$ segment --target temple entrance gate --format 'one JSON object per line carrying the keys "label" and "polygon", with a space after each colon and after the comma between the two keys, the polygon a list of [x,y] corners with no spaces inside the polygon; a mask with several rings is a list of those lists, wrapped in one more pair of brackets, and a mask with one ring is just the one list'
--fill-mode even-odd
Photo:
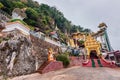
{"label": "temple entrance gate", "polygon": [[[92,57],[91,54],[92,56],[93,54],[96,59],[101,53],[100,52],[100,43],[96,40],[90,35],[89,34],[86,38],[85,43],[84,43],[87,53],[87,57],[88,59]],[[95,53],[96,53],[96,54],[95,54]],[[95,56],[96,55],[96,57]]]}
{"label": "temple entrance gate", "polygon": [[94,50],[93,49],[90,53],[90,59],[98,59],[97,52]]}

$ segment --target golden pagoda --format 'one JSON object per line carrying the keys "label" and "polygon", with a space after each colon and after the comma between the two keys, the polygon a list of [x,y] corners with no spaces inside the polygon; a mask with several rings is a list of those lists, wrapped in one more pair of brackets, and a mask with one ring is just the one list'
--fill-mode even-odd
{"label": "golden pagoda", "polygon": [[96,51],[96,55],[99,56],[100,54],[100,42],[99,42],[94,38],[90,35],[89,35],[85,37],[87,38],[86,39],[84,44],[85,46],[85,48],[87,51],[88,58],[90,58],[90,55],[91,51]]}

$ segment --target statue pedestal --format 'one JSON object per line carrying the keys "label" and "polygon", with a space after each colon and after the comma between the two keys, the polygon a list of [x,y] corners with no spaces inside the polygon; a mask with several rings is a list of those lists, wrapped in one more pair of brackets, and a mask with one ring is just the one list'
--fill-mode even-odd
{"label": "statue pedestal", "polygon": [[52,71],[58,70],[63,68],[63,63],[60,61],[45,61],[47,62],[43,63],[37,71],[37,72],[42,74],[45,73]]}

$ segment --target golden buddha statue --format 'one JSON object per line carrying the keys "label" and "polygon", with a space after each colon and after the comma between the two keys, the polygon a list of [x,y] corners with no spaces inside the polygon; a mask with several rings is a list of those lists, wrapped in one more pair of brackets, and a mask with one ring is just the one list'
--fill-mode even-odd
{"label": "golden buddha statue", "polygon": [[54,61],[55,60],[53,55],[53,51],[52,48],[49,48],[48,53],[48,61]]}

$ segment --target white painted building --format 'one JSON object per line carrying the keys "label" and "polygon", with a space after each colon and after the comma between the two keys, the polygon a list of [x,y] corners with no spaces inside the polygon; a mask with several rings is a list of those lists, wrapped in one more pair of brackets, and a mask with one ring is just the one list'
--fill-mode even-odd
{"label": "white painted building", "polygon": [[11,31],[17,29],[21,31],[22,33],[26,35],[30,35],[29,31],[30,31],[29,27],[25,25],[18,21],[14,22],[12,22],[6,23],[5,28],[2,32],[6,32]]}
{"label": "white painted building", "polygon": [[45,41],[55,45],[60,47],[61,46],[60,42],[55,41],[50,39],[51,38],[45,37]]}
{"label": "white painted building", "polygon": [[18,19],[22,20],[25,19],[18,14],[14,12],[12,14],[12,19]]}
{"label": "white painted building", "polygon": [[2,32],[6,32],[11,31],[17,29],[22,32],[22,33],[26,35],[30,35],[30,33],[34,35],[34,36],[39,38],[45,40],[45,41],[60,47],[61,45],[59,41],[55,41],[51,39],[48,37],[46,37],[44,33],[40,32],[38,32],[30,31],[29,27],[25,25],[18,21],[14,22],[12,22],[6,23],[5,28]]}
{"label": "white painted building", "polygon": [[61,45],[62,44],[58,41],[55,41],[50,38],[51,37],[46,37],[44,33],[40,32],[38,32],[30,31],[30,33],[36,37],[37,37],[45,41],[55,45],[60,47]]}

